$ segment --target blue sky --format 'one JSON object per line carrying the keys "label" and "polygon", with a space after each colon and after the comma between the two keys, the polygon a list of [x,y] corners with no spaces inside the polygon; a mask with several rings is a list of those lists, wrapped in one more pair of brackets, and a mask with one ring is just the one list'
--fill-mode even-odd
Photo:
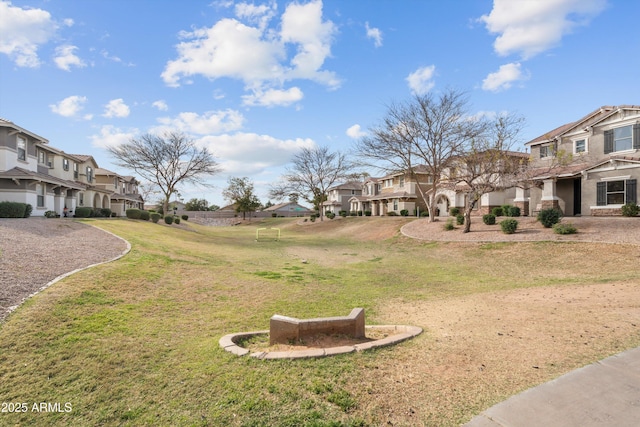
{"label": "blue sky", "polygon": [[525,117],[527,124],[521,137],[524,143],[560,125],[578,119],[602,105],[640,104],[640,41],[637,36],[640,0],[472,0],[266,1],[262,2],[141,0],[0,0],[0,116],[48,139],[53,146],[71,154],[92,154],[101,167],[125,174],[131,173],[115,166],[105,148],[145,133],[179,130],[210,149],[225,170],[211,181],[215,188],[182,187],[182,199],[197,197],[219,205],[226,204],[221,195],[228,177],[249,177],[255,184],[259,198],[266,203],[269,184],[279,179],[292,156],[302,147],[329,145],[333,150],[349,151],[354,141],[383,118],[389,103],[408,100],[415,94],[434,93],[450,88],[468,92],[471,113],[515,112]]}

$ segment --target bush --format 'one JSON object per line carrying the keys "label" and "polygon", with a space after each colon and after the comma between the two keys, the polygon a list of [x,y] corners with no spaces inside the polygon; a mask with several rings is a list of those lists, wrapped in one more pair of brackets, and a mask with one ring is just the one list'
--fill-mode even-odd
{"label": "bush", "polygon": [[396,216],[398,215],[397,212],[393,211],[388,211],[387,214],[389,216]]}
{"label": "bush", "polygon": [[502,221],[501,220],[500,225],[501,229],[503,233],[507,234],[511,234],[515,233],[516,229],[517,229],[518,221],[514,219],[506,219]]}
{"label": "bush", "polygon": [[334,219],[336,215],[335,214],[335,213],[328,211],[325,216],[330,219]]}
{"label": "bush", "polygon": [[491,214],[487,214],[483,215],[482,219],[485,225],[495,225],[496,223],[496,217],[495,215],[490,213]]}
{"label": "bush", "polygon": [[169,215],[168,215],[164,217],[164,222],[169,225],[171,225],[172,224],[174,219],[173,216]]}
{"label": "bush", "polygon": [[628,203],[624,205],[623,205],[621,209],[622,215],[626,217],[632,217],[637,216],[640,212],[640,206],[639,206],[635,203]]}
{"label": "bush", "polygon": [[357,212],[355,211],[350,211],[349,214],[349,216],[357,216]]}
{"label": "bush", "polygon": [[31,204],[25,204],[25,211],[23,217],[24,218],[29,218],[32,212],[33,208]]}
{"label": "bush", "polygon": [[429,215],[429,214],[428,210],[424,210],[426,211],[422,211],[420,214],[421,217],[428,217]]}
{"label": "bush", "polygon": [[503,211],[505,215],[505,216],[514,217],[520,217],[521,213],[521,211],[519,207],[513,206],[509,206],[508,210],[506,212],[503,206]]}
{"label": "bush", "polygon": [[347,211],[345,210],[341,210],[340,212],[339,210],[339,215],[342,217],[346,217],[347,215]]}
{"label": "bush", "polygon": [[364,215],[367,216],[371,216],[372,214],[373,213],[369,210],[365,210],[367,211],[364,211]]}
{"label": "bush", "polygon": [[457,214],[456,217],[456,224],[459,225],[463,225],[464,223],[464,215],[462,214]]}
{"label": "bush", "polygon": [[460,209],[456,207],[451,207],[449,212],[451,216],[458,217],[456,216],[460,214]]}
{"label": "bush", "polygon": [[537,216],[537,220],[540,221],[545,228],[551,228],[555,224],[559,223],[562,216],[561,211],[555,208],[547,208],[549,209],[544,209],[539,212]]}
{"label": "bush", "polygon": [[74,216],[80,218],[87,218],[91,217],[93,211],[92,208],[88,207],[76,207]]}
{"label": "bush", "polygon": [[49,210],[45,212],[44,215],[47,218],[54,218],[58,217],[58,214],[54,211]]}
{"label": "bush", "polygon": [[158,223],[160,218],[162,217],[162,215],[158,213],[154,212],[152,213],[150,213],[150,219],[151,219],[153,223]]}
{"label": "bush", "polygon": [[449,231],[454,230],[455,228],[454,223],[453,225],[453,220],[450,218],[449,218],[444,225],[444,230]]}
{"label": "bush", "polygon": [[130,219],[140,219],[141,217],[141,210],[136,208],[129,208],[131,209],[126,209],[125,214],[126,212],[126,217]]}
{"label": "bush", "polygon": [[503,210],[501,206],[497,206],[497,207],[492,208],[491,213],[497,217],[503,216]]}
{"label": "bush", "polygon": [[24,203],[4,201],[5,202],[0,202],[0,217],[5,218],[24,218],[25,216],[26,204]]}
{"label": "bush", "polygon": [[501,206],[502,210],[503,216],[511,216],[510,213],[512,206],[508,204],[505,204]]}
{"label": "bush", "polygon": [[572,224],[568,223],[564,224],[565,223],[557,223],[553,225],[553,229],[554,233],[563,235],[570,234],[574,234],[578,231],[577,230]]}
{"label": "bush", "polygon": [[357,213],[358,216],[362,216],[363,215],[363,211],[362,210],[358,210]]}
{"label": "bush", "polygon": [[404,209],[400,211],[400,215],[403,216],[408,216],[409,213],[407,209]]}
{"label": "bush", "polygon": [[102,208],[101,210],[100,208],[101,216],[102,216],[107,218],[112,217],[112,210],[108,208]]}
{"label": "bush", "polygon": [[140,213],[140,219],[146,221],[147,221],[150,219],[150,215],[151,215],[149,211],[141,210]]}
{"label": "bush", "polygon": [[173,222],[176,224],[180,224],[181,220],[180,217],[176,216],[174,216]]}

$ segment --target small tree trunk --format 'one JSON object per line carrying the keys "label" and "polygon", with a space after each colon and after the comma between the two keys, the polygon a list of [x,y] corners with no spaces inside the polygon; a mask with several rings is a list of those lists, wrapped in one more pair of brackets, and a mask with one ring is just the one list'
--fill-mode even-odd
{"label": "small tree trunk", "polygon": [[464,212],[464,226],[463,233],[467,233],[470,232],[471,222],[471,212],[477,201],[476,199],[473,199],[473,201],[469,195],[466,199],[465,207]]}

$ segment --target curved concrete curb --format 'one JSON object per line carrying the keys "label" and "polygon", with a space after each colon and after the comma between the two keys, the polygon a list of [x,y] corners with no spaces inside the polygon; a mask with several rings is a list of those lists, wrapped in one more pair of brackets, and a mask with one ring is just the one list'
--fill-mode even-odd
{"label": "curved concrete curb", "polygon": [[252,357],[264,360],[287,359],[313,358],[324,357],[362,351],[380,347],[390,346],[412,338],[422,333],[423,329],[419,327],[406,325],[372,325],[364,327],[368,330],[383,329],[387,330],[393,328],[395,333],[384,338],[368,342],[358,344],[335,347],[299,350],[266,352],[257,352],[251,353],[246,348],[240,347],[237,343],[242,340],[258,335],[265,335],[269,333],[269,330],[265,330],[224,335],[219,341],[219,345],[227,351],[239,356],[243,356],[248,354]]}
{"label": "curved concrete curb", "polygon": [[115,261],[123,257],[131,251],[131,244],[123,238],[93,225],[84,223],[85,225],[93,227],[103,232],[118,238],[126,244],[126,248],[121,254],[113,258],[76,269],[72,271],[63,274],[55,278],[40,288],[38,290],[23,298],[18,304],[8,307],[5,319],[14,311],[20,307],[24,302],[61,280],[78,272],[97,266]]}

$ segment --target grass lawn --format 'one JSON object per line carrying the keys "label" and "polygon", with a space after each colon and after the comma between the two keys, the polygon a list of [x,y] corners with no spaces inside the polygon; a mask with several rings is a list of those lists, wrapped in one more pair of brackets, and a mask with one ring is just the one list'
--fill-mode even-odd
{"label": "grass lawn", "polygon": [[[493,404],[513,394],[611,354],[639,345],[640,297],[636,289],[640,273],[636,267],[639,249],[620,245],[561,243],[436,243],[410,240],[396,232],[406,218],[348,218],[311,224],[288,219],[272,219],[235,227],[205,227],[188,223],[182,228],[129,220],[97,220],[90,223],[128,239],[133,249],[123,259],[69,276],[27,302],[0,325],[0,402],[27,403],[26,413],[0,413],[0,425],[85,426],[146,425],[161,426],[299,426],[458,425]],[[410,324],[424,327],[425,334],[394,347],[315,360],[267,361],[236,357],[217,346],[221,335],[268,328],[269,318],[276,313],[300,318],[347,315],[353,307],[365,307],[367,324]],[[256,227],[281,227],[281,240],[255,239]],[[33,403],[50,403],[49,411],[35,412]],[[375,226],[388,232],[371,232]]]}

